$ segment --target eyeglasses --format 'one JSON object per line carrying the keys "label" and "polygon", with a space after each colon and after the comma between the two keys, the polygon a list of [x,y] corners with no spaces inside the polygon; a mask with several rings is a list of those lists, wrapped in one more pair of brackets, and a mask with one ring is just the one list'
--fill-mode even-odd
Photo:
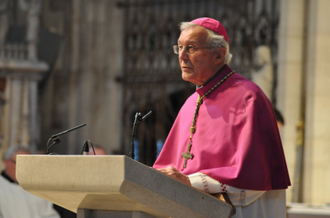
{"label": "eyeglasses", "polygon": [[191,54],[195,53],[198,49],[214,48],[212,47],[197,47],[190,45],[184,46],[178,45],[174,45],[173,48],[173,50],[175,54],[179,54],[181,51],[185,50],[186,53]]}

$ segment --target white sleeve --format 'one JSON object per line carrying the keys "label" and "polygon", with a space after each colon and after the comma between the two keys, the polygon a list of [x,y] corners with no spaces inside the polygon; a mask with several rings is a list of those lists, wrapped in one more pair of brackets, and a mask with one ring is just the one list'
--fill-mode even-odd
{"label": "white sleeve", "polygon": [[192,186],[205,192],[211,194],[226,192],[227,194],[234,206],[246,206],[250,204],[260,197],[261,195],[265,193],[265,191],[259,191],[251,190],[239,189],[222,183],[202,173],[195,173],[187,176],[189,177]]}
{"label": "white sleeve", "polygon": [[45,201],[43,214],[40,216],[43,218],[60,218],[59,214],[57,212],[53,207],[53,204],[52,203],[47,201],[43,199],[41,200]]}

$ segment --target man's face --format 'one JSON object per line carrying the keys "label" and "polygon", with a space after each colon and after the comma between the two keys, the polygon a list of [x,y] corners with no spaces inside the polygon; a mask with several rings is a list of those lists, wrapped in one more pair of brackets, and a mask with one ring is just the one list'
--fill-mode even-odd
{"label": "man's face", "polygon": [[[179,62],[181,67],[183,80],[191,82],[199,86],[203,85],[207,80],[215,74],[219,67],[218,63],[216,61],[218,52],[215,50],[211,50],[205,47],[209,47],[207,40],[208,35],[205,29],[199,26],[193,26],[189,28],[182,31],[178,40],[178,47],[182,46],[185,48],[181,51],[179,51]],[[201,49],[196,49],[193,53],[188,53],[186,49],[187,46],[192,46]],[[203,46],[205,48],[199,48]]]}
{"label": "man's face", "polygon": [[16,178],[16,155],[21,154],[30,154],[29,152],[23,151],[17,151],[13,156],[5,161],[5,167],[6,167],[5,171],[8,176],[15,181],[17,181]]}
{"label": "man's face", "polygon": [[[99,148],[94,148],[95,154],[96,155],[106,155],[106,153],[103,149]],[[94,155],[94,153],[92,149],[89,150],[89,155]]]}

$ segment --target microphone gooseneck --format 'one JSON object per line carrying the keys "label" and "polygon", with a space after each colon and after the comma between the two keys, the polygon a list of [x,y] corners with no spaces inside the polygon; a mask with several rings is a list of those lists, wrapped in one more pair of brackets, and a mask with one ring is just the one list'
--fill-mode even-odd
{"label": "microphone gooseneck", "polygon": [[134,141],[136,134],[137,125],[145,119],[149,117],[152,113],[152,111],[149,111],[146,115],[142,117],[141,113],[139,112],[138,111],[135,115],[135,119],[133,125],[132,135],[131,142],[131,148],[130,155],[132,159],[135,159],[134,142]]}
{"label": "microphone gooseneck", "polygon": [[[56,144],[60,143],[60,141],[59,136],[63,135],[67,133],[75,130],[80,128],[84,126],[86,126],[85,122],[84,124],[81,124],[77,126],[64,131],[57,134],[52,135],[49,139],[47,143],[47,147],[46,154],[50,154],[49,153],[50,148],[54,146]],[[52,140],[54,142],[50,145],[49,145]]]}

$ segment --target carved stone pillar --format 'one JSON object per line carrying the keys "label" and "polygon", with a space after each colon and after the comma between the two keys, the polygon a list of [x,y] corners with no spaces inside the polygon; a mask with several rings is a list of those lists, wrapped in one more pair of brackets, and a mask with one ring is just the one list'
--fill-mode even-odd
{"label": "carved stone pillar", "polygon": [[[41,6],[41,0],[34,0],[28,1],[24,0],[20,0],[16,10],[20,12],[17,13],[25,12],[27,24],[26,22],[27,30],[26,39],[27,45],[20,42],[8,44],[4,43],[0,48],[0,76],[5,83],[2,93],[2,97],[0,107],[0,119],[1,124],[0,133],[2,137],[0,141],[0,153],[4,152],[9,146],[17,144],[23,145],[30,148],[32,151],[36,151],[40,128],[39,127],[37,103],[38,93],[38,81],[43,77],[43,73],[48,70],[48,64],[38,60],[36,51],[38,30],[39,30],[39,19],[38,17]],[[0,9],[7,8],[2,5],[0,0]],[[3,21],[0,13],[0,22]],[[7,29],[1,31],[7,31]]]}

